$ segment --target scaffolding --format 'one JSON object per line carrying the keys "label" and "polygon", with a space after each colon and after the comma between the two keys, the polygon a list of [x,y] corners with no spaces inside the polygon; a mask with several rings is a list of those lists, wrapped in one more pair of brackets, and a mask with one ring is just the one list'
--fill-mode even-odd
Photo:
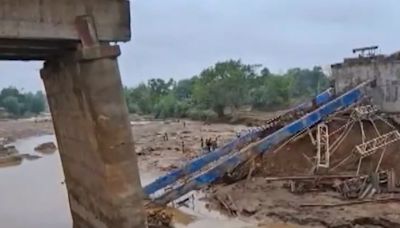
{"label": "scaffolding", "polygon": [[328,127],[326,124],[322,123],[317,125],[317,135],[316,139],[317,149],[317,157],[316,155],[317,168],[329,168],[330,155],[329,144],[329,136]]}
{"label": "scaffolding", "polygon": [[399,140],[400,140],[400,135],[399,131],[395,130],[372,139],[364,143],[357,145],[355,148],[356,153],[359,154],[361,158],[364,158],[373,154],[379,149]]}
{"label": "scaffolding", "polygon": [[367,119],[374,115],[378,112],[378,108],[374,105],[361,105],[363,106],[358,106],[354,108],[354,112],[352,114],[353,118],[356,119],[360,120],[361,119]]}

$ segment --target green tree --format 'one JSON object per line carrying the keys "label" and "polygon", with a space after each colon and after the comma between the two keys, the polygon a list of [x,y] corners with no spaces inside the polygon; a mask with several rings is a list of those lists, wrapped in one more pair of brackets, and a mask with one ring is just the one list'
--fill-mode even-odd
{"label": "green tree", "polygon": [[194,77],[190,79],[185,79],[178,81],[173,89],[174,93],[178,100],[182,100],[191,99],[192,97],[192,93],[197,77]]}
{"label": "green tree", "polygon": [[19,117],[31,113],[37,114],[44,111],[45,105],[45,99],[43,94],[40,90],[34,94],[30,92],[23,93],[14,87],[9,87],[1,90],[0,95],[0,106],[4,107],[7,111],[17,117]]}
{"label": "green tree", "polygon": [[243,64],[240,60],[226,60],[228,61],[218,62],[212,66],[202,70],[200,74],[189,79],[184,79],[176,82],[171,79],[167,81],[159,78],[151,79],[145,84],[141,84],[134,88],[125,88],[124,93],[126,98],[129,111],[142,114],[153,114],[157,117],[183,117],[187,116],[198,119],[212,119],[216,116],[223,117],[225,108],[229,107],[234,110],[239,108],[244,105],[250,105],[256,109],[269,110],[273,110],[279,108],[285,108],[290,105],[315,95],[324,89],[329,85],[328,79],[319,66],[309,69],[294,68],[289,70],[283,74],[272,74],[269,69],[260,65]]}
{"label": "green tree", "polygon": [[5,88],[1,90],[0,95],[1,98],[5,98],[9,96],[11,96],[18,97],[20,94],[18,89],[14,87],[7,87],[9,88]]}
{"label": "green tree", "polygon": [[262,68],[261,72],[261,76],[266,77],[270,76],[271,75],[270,71],[267,67],[263,67],[265,68]]}
{"label": "green tree", "polygon": [[153,110],[154,102],[152,99],[152,93],[149,87],[148,87],[144,84],[140,84],[138,87],[130,89],[126,89],[125,91],[128,108],[130,112],[135,112],[141,114],[148,114],[152,112]]}
{"label": "green tree", "polygon": [[321,67],[314,67],[312,70],[306,69],[295,68],[288,70],[287,75],[292,80],[290,89],[292,96],[313,96],[317,94],[328,87],[329,81],[325,74],[322,71]]}
{"label": "green tree", "polygon": [[167,95],[162,97],[159,101],[155,106],[154,111],[155,109],[155,114],[156,118],[165,118],[175,116],[175,107],[176,107],[178,102],[173,94],[169,94]]}
{"label": "green tree", "polygon": [[255,66],[242,64],[240,60],[231,60],[223,62],[218,62],[213,66],[201,72],[198,79],[195,84],[193,91],[193,95],[196,102],[203,107],[208,107],[215,111],[218,115],[220,117],[224,116],[224,111],[225,107],[232,107],[237,108],[245,103],[247,99],[247,91],[250,86],[250,81],[256,77],[255,71],[254,70]]}
{"label": "green tree", "polygon": [[18,98],[14,96],[8,96],[3,99],[2,100],[2,104],[3,106],[7,111],[15,116],[19,116],[21,113],[21,105],[18,101]]}
{"label": "green tree", "polygon": [[38,114],[44,111],[45,107],[45,99],[43,93],[40,91],[38,91],[33,97],[31,101],[30,107],[30,111],[33,113]]}
{"label": "green tree", "polygon": [[290,101],[288,89],[290,85],[290,78],[283,76],[275,76],[269,75],[271,76],[266,77],[260,85],[250,90],[251,104],[255,107],[260,109],[273,110],[277,108],[282,108],[282,106],[288,105]]}

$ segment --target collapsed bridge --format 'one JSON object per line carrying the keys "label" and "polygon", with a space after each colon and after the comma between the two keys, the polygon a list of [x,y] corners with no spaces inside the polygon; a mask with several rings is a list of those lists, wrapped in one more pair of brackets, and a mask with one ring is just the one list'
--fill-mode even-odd
{"label": "collapsed bridge", "polygon": [[[271,151],[275,147],[286,140],[303,132],[306,131],[337,112],[356,105],[367,97],[369,88],[375,85],[374,80],[368,80],[342,94],[336,94],[330,89],[318,95],[310,102],[302,104],[280,116],[270,120],[263,126],[236,139],[212,152],[195,159],[189,162],[181,168],[175,170],[161,177],[143,188],[145,193],[151,198],[153,203],[160,204],[166,204],[179,198],[191,191],[200,189],[233,172],[236,168],[257,156],[265,154]],[[326,166],[329,161],[329,157],[325,150],[317,152],[318,163],[320,167]],[[322,143],[318,148],[322,148],[324,142],[320,138],[316,141]]]}

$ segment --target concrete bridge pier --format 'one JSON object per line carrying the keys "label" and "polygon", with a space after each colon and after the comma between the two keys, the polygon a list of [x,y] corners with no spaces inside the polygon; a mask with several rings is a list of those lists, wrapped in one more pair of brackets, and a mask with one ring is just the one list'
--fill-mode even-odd
{"label": "concrete bridge pier", "polygon": [[74,228],[132,228],[145,227],[145,218],[142,203],[142,191],[138,171],[136,155],[134,151],[134,143],[128,119],[128,113],[123,94],[123,90],[117,62],[117,57],[120,53],[119,47],[104,44],[93,47],[82,48],[74,52],[45,62],[41,74],[44,83],[53,120],[67,187]]}

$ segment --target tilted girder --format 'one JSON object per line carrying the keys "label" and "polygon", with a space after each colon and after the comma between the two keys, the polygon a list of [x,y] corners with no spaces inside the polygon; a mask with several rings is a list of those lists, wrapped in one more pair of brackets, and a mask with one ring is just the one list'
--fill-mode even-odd
{"label": "tilted girder", "polygon": [[[146,195],[150,195],[163,188],[174,183],[181,178],[189,175],[200,170],[207,165],[215,161],[233,151],[239,150],[249,143],[253,142],[261,136],[264,130],[265,129],[261,129],[256,131],[247,133],[247,134],[231,141],[223,146],[209,153],[194,159],[189,162],[181,168],[176,169],[165,175],[157,179],[153,182],[144,187],[144,191]],[[271,122],[266,123],[267,126],[273,126],[273,124],[281,118],[285,119],[283,116],[298,112],[302,110],[305,111],[312,108],[314,105],[319,106],[324,104],[330,100],[333,96],[333,92],[331,88],[329,88],[316,96],[315,98],[308,102],[303,103],[290,110],[286,113],[282,115],[275,118],[271,119]]]}
{"label": "tilted girder", "polygon": [[330,115],[341,109],[348,107],[362,99],[363,95],[362,89],[372,81],[367,81],[352,89],[317,109],[316,110],[289,124],[262,139],[249,149],[244,150],[237,152],[230,156],[224,157],[223,161],[219,161],[212,167],[202,172],[198,173],[181,185],[170,190],[153,200],[154,203],[162,204],[166,204],[180,197],[193,190],[199,189],[213,182],[224,175],[234,170],[236,167],[255,155],[260,155],[266,153],[273,147],[284,141],[286,139],[316,124]]}

